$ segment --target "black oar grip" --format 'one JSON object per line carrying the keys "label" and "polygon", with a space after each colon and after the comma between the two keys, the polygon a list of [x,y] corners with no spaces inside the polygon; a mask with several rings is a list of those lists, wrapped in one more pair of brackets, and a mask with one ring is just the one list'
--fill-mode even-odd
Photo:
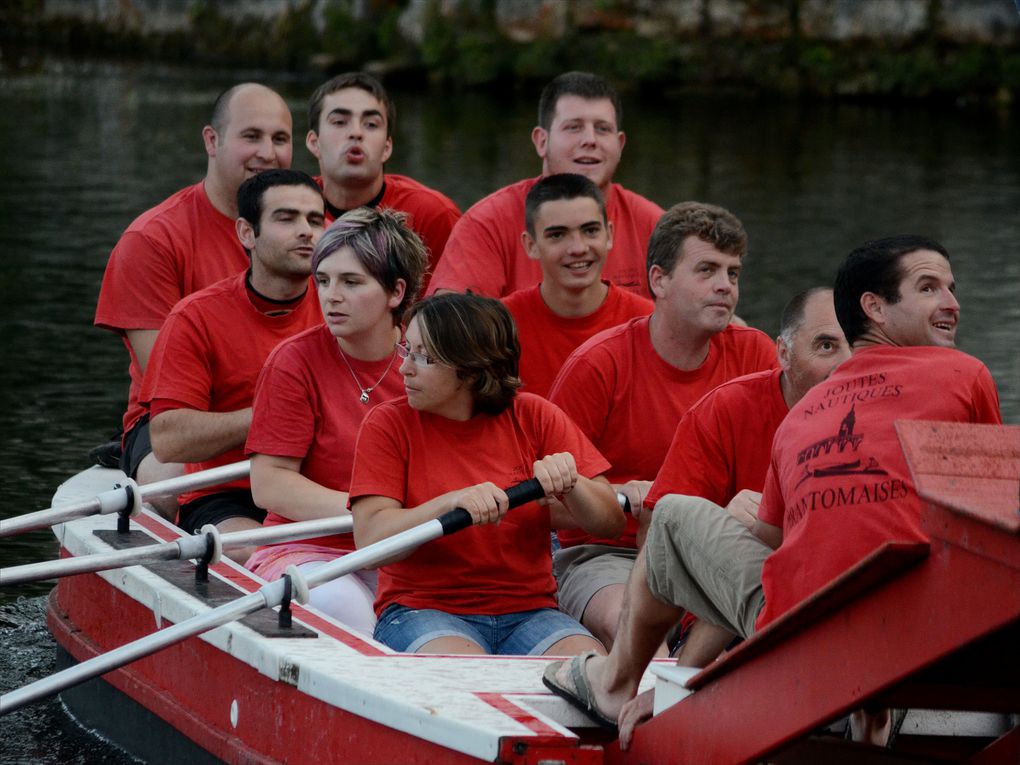
{"label": "black oar grip", "polygon": [[532,478],[505,489],[509,502],[509,508],[514,508],[531,501],[535,501],[544,497],[545,493],[538,479]]}
{"label": "black oar grip", "polygon": [[[514,508],[526,503],[540,499],[546,495],[538,479],[532,478],[510,487],[505,490],[509,503],[509,508]],[[443,529],[444,536],[466,528],[472,525],[472,519],[470,513],[462,508],[456,508],[442,515],[438,519]]]}

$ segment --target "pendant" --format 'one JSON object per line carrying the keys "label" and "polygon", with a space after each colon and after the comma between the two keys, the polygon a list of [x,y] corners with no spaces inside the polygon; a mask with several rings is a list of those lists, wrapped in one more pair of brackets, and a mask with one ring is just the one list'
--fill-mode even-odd
{"label": "pendant", "polygon": [[363,390],[361,393],[359,400],[360,400],[360,403],[367,405],[369,402],[369,393]]}

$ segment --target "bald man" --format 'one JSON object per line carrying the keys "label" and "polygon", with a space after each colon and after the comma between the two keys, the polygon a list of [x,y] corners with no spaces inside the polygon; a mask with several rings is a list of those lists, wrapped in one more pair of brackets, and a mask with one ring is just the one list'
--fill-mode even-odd
{"label": "bald man", "polygon": [[[292,155],[292,116],[284,100],[274,91],[258,83],[242,83],[228,89],[216,99],[209,124],[201,130],[208,165],[204,179],[183,189],[133,220],[113,249],[103,279],[94,324],[120,334],[129,354],[131,383],[127,410],[123,419],[124,436],[120,467],[143,484],[182,473],[181,465],[162,465],[151,455],[147,417],[138,402],[139,386],[158,332],[170,310],[181,298],[249,268],[249,260],[236,234],[237,192],[243,181],[266,169],[290,167]],[[176,512],[175,502],[163,509],[168,516]]]}

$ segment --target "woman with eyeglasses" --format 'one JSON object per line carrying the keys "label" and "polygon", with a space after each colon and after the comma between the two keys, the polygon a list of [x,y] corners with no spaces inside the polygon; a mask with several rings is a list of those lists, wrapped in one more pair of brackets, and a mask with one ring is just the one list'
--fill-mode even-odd
{"label": "woman with eyeglasses", "polygon": [[[601,475],[610,465],[562,411],[541,397],[517,392],[519,345],[513,318],[499,301],[469,294],[443,294],[411,307],[405,341],[398,349],[407,397],[380,404],[366,417],[359,436],[350,490],[356,543],[363,547],[461,506],[471,514],[474,525],[457,534],[428,543],[400,559],[389,560],[379,571],[375,638],[398,651],[449,654],[569,654],[603,648],[579,623],[557,610],[549,541],[551,524],[577,526],[613,536],[624,530],[624,519],[611,486]],[[547,497],[508,512],[505,487],[537,477]]]}
{"label": "woman with eyeglasses", "polygon": [[[318,242],[312,257],[312,269],[325,323],[281,343],[269,357],[257,384],[246,451],[252,457],[251,480],[255,502],[268,511],[266,525],[346,515],[356,436],[362,421],[373,405],[405,394],[395,348],[401,336],[401,318],[420,288],[427,264],[427,252],[419,237],[406,226],[402,214],[359,207],[336,220]],[[247,567],[269,581],[279,578],[292,563],[306,573],[354,549],[353,536],[346,534],[262,547],[247,561]],[[312,589],[310,604],[369,635],[374,627],[375,571],[360,571]]]}

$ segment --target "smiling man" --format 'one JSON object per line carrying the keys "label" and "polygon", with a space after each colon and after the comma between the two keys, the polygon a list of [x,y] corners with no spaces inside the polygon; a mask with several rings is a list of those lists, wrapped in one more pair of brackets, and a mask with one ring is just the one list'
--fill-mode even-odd
{"label": "smiling man", "polygon": [[521,346],[520,375],[526,391],[545,397],[562,365],[573,350],[597,333],[638,316],[646,316],[653,311],[653,303],[600,278],[613,244],[612,225],[607,220],[603,198],[597,186],[586,177],[574,174],[557,174],[542,178],[528,193],[525,204],[525,225],[522,240],[529,257],[540,264],[543,276],[540,284],[504,297],[503,301],[516,321]]}
{"label": "smiling man", "polygon": [[621,746],[626,749],[635,725],[652,713],[648,693],[634,699],[640,678],[667,631],[684,610],[745,638],[764,627],[889,541],[928,541],[920,525],[921,498],[917,495],[894,427],[897,419],[999,424],[1001,420],[995,383],[984,364],[953,348],[960,312],[947,250],[926,237],[903,235],[870,242],[851,252],[838,271],[834,288],[835,311],[853,355],[794,405],[776,432],[760,510],[753,532],[713,503],[669,494],[657,503],[647,538],[627,585],[627,603],[609,657],[581,657],[546,668],[546,685],[605,722],[620,721]]}
{"label": "smiling man", "polygon": [[[181,465],[161,465],[150,452],[148,420],[138,398],[141,381],[160,328],[173,306],[184,297],[229,276],[245,271],[249,261],[235,231],[238,189],[245,180],[266,169],[290,167],[292,156],[292,119],[287,105],[275,91],[256,83],[242,83],[227,90],[216,99],[210,122],[201,131],[208,162],[205,179],[180,191],[134,220],[113,249],[104,274],[94,324],[120,334],[130,355],[128,406],[123,418],[123,454],[119,464],[126,474],[145,483],[180,474]],[[173,501],[164,504],[168,513],[177,512]]]}
{"label": "smiling man", "polygon": [[433,272],[443,252],[452,229],[461,212],[448,197],[406,176],[384,172],[384,166],[393,152],[393,128],[396,115],[395,106],[380,82],[362,71],[337,75],[319,87],[311,97],[309,107],[309,129],[305,145],[318,161],[326,206],[327,224],[347,211],[358,207],[387,208],[408,213],[408,226],[419,235],[429,251],[429,273]]}
{"label": "smiling man", "polygon": [[[248,180],[239,188],[236,236],[250,255],[250,269],[221,281],[184,299],[171,311],[155,345],[139,399],[150,408],[152,451],[161,462],[186,463],[187,473],[244,460],[243,448],[250,423],[255,384],[266,358],[280,341],[322,322],[322,315],[316,297],[307,295],[313,248],[324,230],[323,196],[311,176],[292,170],[269,170]],[[228,532],[258,526],[266,514],[252,500],[248,478],[182,495],[178,524],[191,533],[209,522]],[[232,551],[230,556],[243,561],[250,551]]]}
{"label": "smiling man", "polygon": [[[659,471],[681,417],[703,395],[726,380],[776,366],[776,350],[764,332],[730,324],[739,294],[739,278],[748,241],[739,219],[721,207],[689,201],[675,206],[663,214],[648,243],[647,280],[655,301],[652,316],[636,318],[592,337],[569,357],[552,386],[549,398],[570,415],[612,465],[606,476],[615,487],[627,495],[637,513],[650,486]],[[562,609],[580,621],[608,647],[612,644],[626,581],[637,552],[638,520],[630,515],[625,533],[617,539],[598,539],[570,529],[557,532],[563,548],[554,559]]]}
{"label": "smiling man", "polygon": [[[556,77],[541,93],[538,112],[538,125],[532,130],[532,143],[542,163],[542,177],[563,173],[583,174],[598,186],[604,198],[608,220],[613,226],[613,251],[604,268],[604,279],[635,293],[649,297],[644,265],[646,244],[663,210],[658,205],[612,181],[625,145],[625,135],[620,128],[622,111],[618,94],[604,78],[585,72],[569,72]],[[530,178],[500,189],[472,206],[454,228],[430,290],[470,291],[498,298],[541,282],[542,272],[537,262],[529,258],[519,234],[525,228],[524,203],[527,194],[540,178]]]}

